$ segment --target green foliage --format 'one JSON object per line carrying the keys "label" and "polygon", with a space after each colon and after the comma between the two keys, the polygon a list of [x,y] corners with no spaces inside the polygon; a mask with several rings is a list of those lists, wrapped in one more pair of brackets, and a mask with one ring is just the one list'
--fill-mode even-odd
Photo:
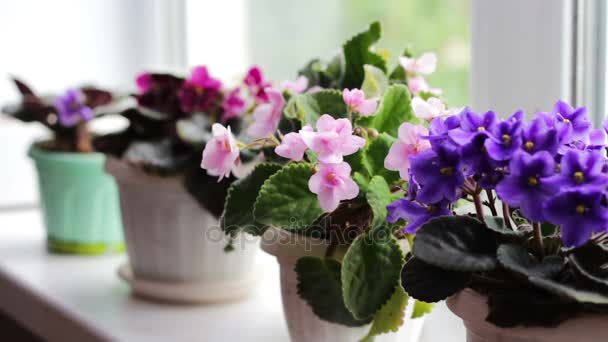
{"label": "green foliage", "polygon": [[468,286],[471,280],[472,272],[463,272],[448,270],[434,266],[415,257],[408,260],[403,270],[401,276],[401,282],[406,292],[411,296],[418,300],[430,303],[434,303],[443,300]]}
{"label": "green foliage", "polygon": [[384,167],[384,161],[392,145],[397,140],[386,133],[381,133],[378,137],[374,139],[366,146],[362,152],[362,163],[366,170],[370,176],[382,176],[390,186],[400,179],[399,172],[388,170]]}
{"label": "green foliage", "polygon": [[220,222],[222,228],[227,235],[234,236],[241,230],[254,235],[261,235],[265,231],[266,225],[258,222],[254,219],[253,213],[255,201],[262,186],[267,179],[281,169],[280,165],[272,163],[265,163],[256,166],[254,170],[244,178],[233,183],[229,188]]}
{"label": "green foliage", "polygon": [[382,231],[374,230],[361,235],[353,242],[344,257],[342,275],[343,293],[345,305],[353,314],[355,318],[364,319],[371,317],[390,299],[399,283],[400,272],[404,262],[404,257],[398,242],[392,235]]}
{"label": "green foliage", "polygon": [[400,198],[403,195],[391,193],[390,188],[385,179],[380,176],[374,176],[369,183],[366,195],[368,202],[372,209],[374,214],[372,228],[381,226],[386,223],[387,210],[386,206]]}
{"label": "green foliage", "polygon": [[414,307],[411,318],[416,319],[414,318],[419,318],[431,312],[434,307],[434,303],[429,303],[421,301],[416,300],[414,306]]}
{"label": "green foliage", "polygon": [[411,105],[411,97],[408,89],[405,85],[399,84],[394,84],[387,89],[380,103],[378,110],[373,116],[361,117],[356,121],[358,125],[366,127],[375,128],[380,133],[384,132],[396,138],[398,134],[398,129],[402,122],[408,122],[416,123],[418,120],[414,114]]}
{"label": "green foliage", "polygon": [[371,327],[366,337],[362,338],[362,342],[372,341],[374,336],[391,332],[397,332],[399,328],[403,325],[405,316],[405,310],[409,297],[399,285],[389,300],[374,316]]}
{"label": "green foliage", "polygon": [[380,98],[389,85],[389,81],[384,71],[372,65],[364,65],[364,78],[361,90],[365,93],[367,98]]}
{"label": "green foliage", "polygon": [[552,277],[558,274],[563,269],[563,258],[556,256],[549,256],[544,258],[542,262],[538,262],[536,258],[531,255],[524,246],[516,244],[501,244],[496,252],[498,262],[507,270],[524,277],[536,276],[544,278],[547,277]]}
{"label": "green foliage", "polygon": [[368,30],[361,33],[353,37],[343,45],[343,50],[345,61],[345,68],[344,77],[342,83],[342,87],[347,88],[360,88],[364,78],[364,65],[368,64],[377,67],[385,74],[387,70],[386,61],[381,55],[370,50],[373,44],[379,40],[381,35],[381,26],[379,22],[375,22],[370,25]]}
{"label": "green foliage", "polygon": [[312,174],[312,164],[300,163],[298,164],[288,164],[269,178],[261,187],[254,206],[254,217],[256,221],[260,223],[279,227],[290,230],[303,229],[309,225],[319,216],[323,213],[319,206],[317,196],[309,191],[308,186],[308,181]]}
{"label": "green foliage", "polygon": [[301,298],[310,305],[314,313],[320,318],[329,322],[355,327],[369,323],[371,319],[359,320],[354,317],[345,306],[343,300],[341,278],[340,279],[341,267],[339,262],[334,259],[313,257],[303,257],[297,260],[295,269],[298,279],[298,293]]}
{"label": "green foliage", "polygon": [[317,92],[302,94],[292,97],[286,106],[284,112],[287,117],[300,119],[302,125],[309,124],[314,125],[320,116],[324,114],[328,114],[335,118],[345,118],[347,110],[340,91],[333,89],[326,89]]}

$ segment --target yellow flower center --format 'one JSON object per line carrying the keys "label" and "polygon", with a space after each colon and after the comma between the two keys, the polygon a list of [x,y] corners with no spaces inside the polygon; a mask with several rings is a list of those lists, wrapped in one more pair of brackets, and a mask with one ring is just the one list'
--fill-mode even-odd
{"label": "yellow flower center", "polygon": [[229,139],[225,139],[224,142],[224,149],[229,152],[233,151],[232,150],[232,147],[230,143]]}
{"label": "yellow flower center", "polygon": [[336,174],[332,172],[333,173],[330,173],[326,176],[327,180],[332,181],[335,179],[336,179],[337,175]]}
{"label": "yellow flower center", "polygon": [[453,173],[453,168],[451,167],[444,167],[439,170],[441,174],[447,176],[451,176]]}
{"label": "yellow flower center", "polygon": [[525,149],[529,152],[533,152],[532,151],[535,145],[534,144],[532,141],[529,141],[524,144]]}
{"label": "yellow flower center", "polygon": [[481,132],[485,131],[485,127],[483,126],[479,126],[477,129],[478,132]]}
{"label": "yellow flower center", "polygon": [[528,185],[533,186],[539,185],[538,184],[538,178],[534,177],[530,176],[532,177],[528,177]]}
{"label": "yellow flower center", "polygon": [[585,178],[583,172],[579,171],[576,171],[573,176],[576,183],[579,184],[583,183],[585,180]]}
{"label": "yellow flower center", "polygon": [[569,123],[572,121],[568,120],[570,119],[564,118],[563,122],[565,123]]}
{"label": "yellow flower center", "polygon": [[503,143],[508,146],[509,145],[511,144],[512,140],[511,136],[507,134],[503,134],[501,138],[502,138]]}
{"label": "yellow flower center", "polygon": [[576,206],[576,211],[578,214],[582,214],[586,212],[587,208],[585,205],[581,204],[580,204]]}

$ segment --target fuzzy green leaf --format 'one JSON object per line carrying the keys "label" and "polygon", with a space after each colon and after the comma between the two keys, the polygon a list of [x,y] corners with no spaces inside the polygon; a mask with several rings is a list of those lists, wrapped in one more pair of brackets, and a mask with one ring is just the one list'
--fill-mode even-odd
{"label": "fuzzy green leaf", "polygon": [[434,306],[434,303],[429,303],[421,301],[416,300],[414,306],[414,307],[411,318],[416,319],[414,318],[419,318],[429,313],[433,310]]}
{"label": "fuzzy green leaf", "polygon": [[324,114],[328,114],[335,118],[345,118],[347,110],[340,91],[333,89],[326,89],[317,92],[302,94],[292,97],[287,104],[285,110],[285,116],[299,119],[302,123],[302,125],[311,124],[313,127],[320,116]]}
{"label": "fuzzy green leaf", "polygon": [[411,97],[407,86],[400,84],[396,84],[389,87],[385,92],[381,102],[377,111],[373,116],[361,117],[356,121],[358,125],[377,129],[379,133],[385,132],[396,138],[398,133],[399,126],[404,122],[419,122],[413,112],[411,105]]}
{"label": "fuzzy green leaf", "polygon": [[378,227],[386,223],[387,211],[386,206],[401,197],[401,195],[392,193],[391,192],[390,188],[385,179],[380,176],[374,176],[369,183],[366,196],[369,204],[373,210],[374,216],[372,226],[373,228]]}
{"label": "fuzzy green leaf", "polygon": [[298,280],[298,293],[301,298],[310,305],[314,313],[320,318],[329,322],[350,326],[359,326],[367,324],[371,320],[356,320],[345,306],[343,300],[341,280],[340,276],[341,270],[341,266],[339,262],[334,259],[311,257],[302,257],[296,263],[295,270]]}
{"label": "fuzzy green leaf", "polygon": [[260,190],[254,205],[254,217],[257,222],[287,229],[302,229],[308,226],[319,216],[323,213],[319,206],[317,196],[309,191],[308,185],[308,181],[312,174],[312,165],[304,163],[286,165],[279,171],[270,177],[263,185]]}
{"label": "fuzzy green leaf", "polygon": [[345,71],[342,86],[345,88],[360,88],[364,78],[364,64],[373,65],[386,73],[387,69],[386,65],[386,61],[381,55],[370,50],[373,44],[377,42],[381,36],[381,26],[379,22],[375,22],[370,25],[368,30],[358,34],[352,38],[343,45],[343,50],[345,61]]}
{"label": "fuzzy green leaf", "polygon": [[255,235],[260,235],[264,232],[266,225],[258,222],[254,219],[253,213],[255,201],[262,186],[267,179],[281,169],[280,165],[272,163],[265,163],[256,166],[250,174],[234,183],[229,188],[220,222],[222,228],[227,235],[234,236],[238,231],[243,231]]}
{"label": "fuzzy green leaf", "polygon": [[367,98],[381,97],[384,92],[389,86],[389,81],[384,71],[372,65],[364,65],[364,79],[362,84],[361,89],[365,94]]}
{"label": "fuzzy green leaf", "polygon": [[389,185],[392,184],[400,179],[399,172],[388,170],[384,167],[384,161],[392,145],[396,139],[386,133],[382,133],[368,144],[363,151],[362,157],[362,162],[365,168],[371,176],[377,175],[383,177]]}
{"label": "fuzzy green leaf", "polygon": [[539,263],[536,258],[529,254],[527,250],[524,246],[516,244],[501,244],[497,250],[496,254],[499,263],[507,270],[525,277],[534,276],[544,278],[553,276],[557,274],[562,270],[564,262],[562,258],[558,256],[547,256]]}
{"label": "fuzzy green leaf", "polygon": [[462,272],[447,270],[431,265],[415,257],[408,260],[403,269],[401,276],[401,283],[407,293],[414,298],[418,300],[430,303],[434,303],[443,300],[468,286],[472,276],[471,272]]}
{"label": "fuzzy green leaf", "polygon": [[344,257],[343,264],[342,278],[344,301],[346,306],[353,314],[355,318],[362,319],[372,317],[390,298],[399,282],[400,274],[404,261],[404,257],[397,241],[391,234],[384,231],[375,230],[359,236],[350,247]]}
{"label": "fuzzy green leaf", "polygon": [[408,301],[408,296],[401,286],[398,286],[389,300],[374,316],[371,327],[366,337],[362,339],[362,342],[372,341],[374,336],[391,332],[397,332],[404,322],[405,315],[405,311]]}

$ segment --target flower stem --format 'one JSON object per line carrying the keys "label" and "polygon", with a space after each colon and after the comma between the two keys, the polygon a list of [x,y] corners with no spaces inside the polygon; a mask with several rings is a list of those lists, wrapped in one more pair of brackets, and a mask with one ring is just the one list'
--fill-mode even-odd
{"label": "flower stem", "polygon": [[485,190],[488,198],[488,205],[491,211],[493,216],[498,216],[497,210],[495,204],[495,200],[492,191],[493,190],[487,189]]}
{"label": "flower stem", "polygon": [[476,215],[478,219],[482,222],[484,222],[483,213],[483,205],[479,193],[475,193],[473,196],[476,211]]}
{"label": "flower stem", "polygon": [[544,257],[544,249],[543,240],[542,236],[541,225],[539,222],[535,222],[534,224],[533,222],[534,241],[538,256],[541,261]]}
{"label": "flower stem", "polygon": [[505,224],[509,229],[513,229],[511,222],[509,208],[509,206],[505,203],[503,201],[502,206],[502,211]]}

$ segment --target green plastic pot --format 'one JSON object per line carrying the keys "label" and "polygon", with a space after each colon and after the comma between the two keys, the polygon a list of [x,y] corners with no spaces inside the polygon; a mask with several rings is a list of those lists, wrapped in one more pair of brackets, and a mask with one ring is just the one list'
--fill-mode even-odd
{"label": "green plastic pot", "polygon": [[38,176],[40,196],[44,222],[47,229],[47,244],[50,251],[59,253],[82,254],[100,254],[120,252],[124,251],[124,244],[118,191],[115,179],[104,171],[105,156],[101,153],[75,153],[48,151],[33,145],[30,149],[28,154],[34,160]]}

